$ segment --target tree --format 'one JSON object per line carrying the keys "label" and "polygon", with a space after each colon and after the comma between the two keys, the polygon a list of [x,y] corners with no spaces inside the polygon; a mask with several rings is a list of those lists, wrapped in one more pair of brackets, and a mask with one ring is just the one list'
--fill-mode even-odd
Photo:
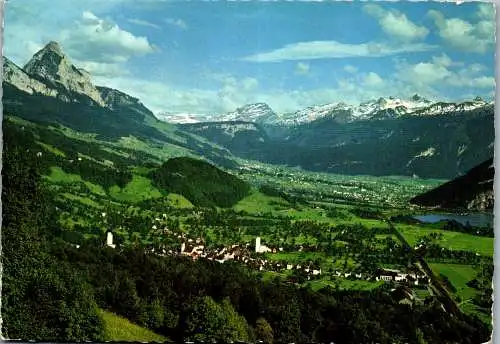
{"label": "tree", "polygon": [[258,340],[262,340],[264,343],[268,344],[272,344],[274,339],[273,330],[271,326],[269,324],[264,318],[261,317],[257,319],[255,329],[255,333]]}
{"label": "tree", "polygon": [[65,341],[86,340],[102,340],[103,324],[99,316],[92,290],[67,264],[63,264],[49,254],[49,240],[59,233],[57,225],[57,217],[51,196],[41,185],[39,160],[33,152],[28,152],[25,147],[35,147],[33,137],[17,132],[14,127],[4,131],[2,207],[2,263],[3,267],[2,314],[3,321],[2,336],[9,338],[19,338],[25,340]]}
{"label": "tree", "polygon": [[246,341],[249,339],[248,330],[248,326],[245,319],[236,312],[231,304],[228,300],[224,300],[221,305],[216,302],[209,296],[204,296],[196,300],[189,310],[185,320],[185,329],[187,338],[191,340],[202,341],[227,341],[234,340]]}

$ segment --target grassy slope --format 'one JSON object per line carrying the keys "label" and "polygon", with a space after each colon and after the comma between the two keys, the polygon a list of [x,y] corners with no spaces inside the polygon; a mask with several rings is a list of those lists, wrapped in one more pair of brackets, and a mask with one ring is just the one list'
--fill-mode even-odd
{"label": "grassy slope", "polygon": [[482,255],[489,256],[493,256],[494,248],[494,239],[486,237],[476,236],[464,233],[441,230],[423,228],[418,226],[406,225],[398,225],[397,228],[411,245],[415,244],[418,238],[435,232],[443,234],[443,238],[437,242],[444,247],[457,250],[463,250],[476,252]]}
{"label": "grassy slope", "polygon": [[103,187],[99,185],[83,180],[80,175],[67,173],[59,167],[53,166],[55,167],[51,167],[51,171],[50,175],[44,177],[46,180],[53,183],[65,184],[80,183],[84,183],[91,193],[102,196],[107,195]]}
{"label": "grassy slope", "polygon": [[105,340],[112,341],[126,341],[133,342],[131,341],[142,342],[166,342],[168,339],[149,330],[132,323],[126,319],[108,311],[101,310],[101,316],[105,323]]}
{"label": "grassy slope", "polygon": [[491,315],[479,310],[476,305],[475,305],[470,302],[473,297],[477,294],[476,290],[466,285],[466,283],[473,279],[477,272],[473,266],[458,264],[449,264],[431,263],[429,264],[435,273],[441,273],[447,277],[457,290],[456,294],[461,298],[462,302],[459,303],[459,306],[462,311],[467,314],[473,314],[479,317],[484,323],[489,324],[491,323]]}
{"label": "grassy slope", "polygon": [[429,264],[436,274],[441,273],[447,277],[457,290],[457,294],[463,299],[470,299],[476,295],[476,290],[467,286],[466,283],[473,279],[476,273],[476,271],[473,266],[468,265],[456,264],[451,264],[429,263]]}
{"label": "grassy slope", "polygon": [[193,204],[187,199],[184,196],[173,193],[171,193],[167,195],[167,199],[169,200],[170,204],[178,208],[193,208]]}
{"label": "grassy slope", "polygon": [[118,200],[123,201],[137,202],[142,200],[162,197],[162,193],[156,188],[152,184],[151,180],[145,177],[138,175],[134,174],[132,181],[128,183],[125,187],[121,189],[116,185],[110,188],[109,192],[112,197]]}

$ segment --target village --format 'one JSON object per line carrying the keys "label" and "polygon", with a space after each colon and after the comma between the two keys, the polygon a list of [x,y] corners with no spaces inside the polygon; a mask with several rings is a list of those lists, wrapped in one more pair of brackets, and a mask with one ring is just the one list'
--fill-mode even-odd
{"label": "village", "polygon": [[[266,253],[271,254],[284,251],[284,247],[269,247],[261,243],[261,237],[256,237],[253,245],[247,243],[243,245],[235,244],[228,246],[219,246],[210,250],[205,247],[204,239],[200,237],[196,238],[189,238],[183,233],[174,233],[166,227],[162,230],[165,235],[173,236],[180,241],[180,245],[179,250],[166,249],[165,247],[160,247],[156,249],[153,247],[146,249],[150,252],[159,256],[176,255],[187,257],[195,261],[200,258],[223,263],[229,261],[235,261],[244,264],[252,269],[264,272],[269,271],[277,273],[283,273],[288,271],[297,273],[307,280],[311,280],[319,278],[323,273],[320,265],[312,261],[296,264],[284,261],[277,261],[266,258]],[[424,286],[429,284],[429,278],[415,266],[404,271],[396,269],[382,268],[378,268],[374,274],[358,273],[351,271],[341,271],[339,270],[329,271],[330,277],[355,280],[378,281],[391,282],[413,286],[419,285]],[[106,246],[116,249],[117,245],[113,243],[113,233],[110,231],[106,231]],[[157,226],[153,225],[152,230],[158,230]],[[159,217],[154,220],[160,222]],[[302,247],[298,249],[301,251]]]}

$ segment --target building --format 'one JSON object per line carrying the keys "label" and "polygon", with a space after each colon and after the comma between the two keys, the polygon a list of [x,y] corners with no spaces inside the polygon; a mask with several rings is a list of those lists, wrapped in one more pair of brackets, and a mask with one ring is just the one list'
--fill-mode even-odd
{"label": "building", "polygon": [[117,246],[114,244],[113,243],[113,236],[112,232],[108,231],[107,234],[107,238],[106,242],[107,246],[114,248]]}
{"label": "building", "polygon": [[255,241],[255,251],[256,253],[260,253],[271,252],[271,249],[268,247],[264,245],[261,245],[261,238],[259,237],[257,237]]}

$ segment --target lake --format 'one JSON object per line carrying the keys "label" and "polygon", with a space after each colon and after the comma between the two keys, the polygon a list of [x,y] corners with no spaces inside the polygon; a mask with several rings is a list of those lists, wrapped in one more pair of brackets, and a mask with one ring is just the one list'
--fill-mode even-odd
{"label": "lake", "polygon": [[472,227],[493,227],[493,219],[494,215],[491,213],[470,213],[465,215],[456,214],[452,214],[435,213],[431,214],[417,215],[412,217],[426,223],[435,223],[441,221],[450,220],[454,220],[464,225],[466,225],[468,221]]}

